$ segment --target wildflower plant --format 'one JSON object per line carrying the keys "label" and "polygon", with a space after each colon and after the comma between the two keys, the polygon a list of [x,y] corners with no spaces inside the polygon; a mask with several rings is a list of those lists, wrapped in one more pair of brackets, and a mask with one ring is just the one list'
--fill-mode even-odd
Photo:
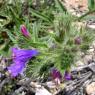
{"label": "wildflower plant", "polygon": [[[22,68],[27,66],[25,66],[28,60],[27,59],[32,59],[31,58],[33,53],[29,52],[28,52],[31,56],[28,58],[27,57],[26,55],[22,55],[24,56],[20,58],[19,53],[24,50],[32,50],[34,49],[39,51],[39,52],[38,56],[37,56],[28,62],[27,67],[26,74],[29,76],[35,77],[42,76],[46,77],[47,76],[51,73],[51,67],[56,68],[56,69],[52,74],[52,76],[56,77],[59,76],[60,72],[62,75],[64,74],[68,76],[66,78],[70,79],[69,71],[71,66],[73,65],[76,59],[77,53],[79,51],[83,51],[83,52],[87,50],[91,43],[94,39],[95,38],[94,33],[88,30],[84,27],[81,27],[79,28],[74,24],[77,23],[77,18],[68,13],[65,8],[61,3],[59,0],[55,0],[55,4],[54,9],[48,10],[47,12],[43,10],[39,11],[35,10],[32,8],[30,8],[30,18],[32,15],[32,21],[30,20],[28,16],[22,17],[22,19],[19,18],[19,16],[13,15],[15,19],[13,20],[16,24],[9,30],[7,28],[7,34],[12,44],[11,47],[19,47],[21,50],[17,50],[17,52],[19,51],[18,56],[17,54],[17,59],[13,64],[14,65],[10,65],[8,69],[10,73],[11,73],[14,75],[12,72],[13,71],[12,68],[18,66],[16,65],[20,66],[20,72],[18,68],[18,73],[16,73],[15,76],[22,71]],[[26,62],[23,62],[23,58],[27,60],[24,61]],[[19,60],[18,63],[16,61]],[[14,13],[13,10],[12,13]],[[45,15],[48,14],[47,16]],[[22,65],[18,65],[19,64],[20,64]],[[90,37],[89,35],[90,33]],[[58,73],[57,71],[58,69]],[[55,71],[55,75],[54,73]]]}
{"label": "wildflower plant", "polygon": [[[79,30],[78,27],[73,24],[75,21],[75,19],[71,15],[67,13],[68,14],[60,13],[56,13],[54,16],[54,20],[52,25],[49,27],[52,27],[51,31],[48,27],[45,32],[48,34],[44,37],[41,37],[45,39],[44,40],[43,42],[46,42],[47,47],[45,49],[43,46],[41,53],[42,53],[37,59],[33,61],[33,63],[29,65],[29,69],[31,68],[28,73],[34,73],[31,75],[48,75],[49,72],[51,67],[54,67],[62,73],[60,74],[64,74],[66,72],[64,71],[69,71],[71,66],[73,65],[76,60],[77,52],[80,51],[85,52],[89,47],[91,43],[94,39],[94,34],[89,31],[83,27],[82,26]],[[69,74],[69,78],[70,80],[70,76]],[[89,35],[90,32],[90,37]],[[34,63],[36,64],[33,64]]]}

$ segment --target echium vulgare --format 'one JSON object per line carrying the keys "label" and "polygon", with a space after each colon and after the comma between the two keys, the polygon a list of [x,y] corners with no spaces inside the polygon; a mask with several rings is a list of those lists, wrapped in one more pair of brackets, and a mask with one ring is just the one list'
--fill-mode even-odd
{"label": "echium vulgare", "polygon": [[24,36],[28,38],[30,38],[30,35],[28,30],[25,25],[21,25],[20,28],[20,30],[23,35]]}
{"label": "echium vulgare", "polygon": [[15,77],[19,74],[21,74],[26,66],[26,65],[31,58],[36,56],[37,54],[38,56],[38,51],[35,49],[24,49],[16,48],[12,48],[12,54],[13,64],[12,64],[8,67],[7,68],[9,72],[12,77]]}

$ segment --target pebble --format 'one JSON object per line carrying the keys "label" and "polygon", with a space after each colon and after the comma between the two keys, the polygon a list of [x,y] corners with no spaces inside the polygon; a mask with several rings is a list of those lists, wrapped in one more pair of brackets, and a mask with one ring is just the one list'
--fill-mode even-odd
{"label": "pebble", "polygon": [[84,64],[89,64],[87,63],[92,62],[93,56],[94,55],[85,55],[83,59]]}
{"label": "pebble", "polygon": [[78,67],[79,66],[83,66],[85,64],[80,60],[76,62],[76,66]]}
{"label": "pebble", "polygon": [[93,54],[94,52],[94,48],[92,48],[87,51],[89,54]]}
{"label": "pebble", "polygon": [[95,63],[94,62],[90,64],[94,64],[88,67],[95,73]]}
{"label": "pebble", "polygon": [[86,89],[87,95],[93,95],[91,94],[95,95],[95,82],[93,82],[87,86]]}
{"label": "pebble", "polygon": [[91,29],[95,30],[95,23],[91,23],[93,24],[87,24],[87,27]]}
{"label": "pebble", "polygon": [[35,95],[52,95],[50,92],[43,87],[39,88],[36,88],[36,92]]}
{"label": "pebble", "polygon": [[46,82],[47,87],[52,88],[50,89],[55,88],[56,88],[56,86],[54,82],[50,81],[48,82]]}

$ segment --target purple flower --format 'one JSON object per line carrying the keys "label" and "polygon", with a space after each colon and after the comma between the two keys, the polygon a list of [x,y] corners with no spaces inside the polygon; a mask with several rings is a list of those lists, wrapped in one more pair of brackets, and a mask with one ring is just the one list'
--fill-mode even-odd
{"label": "purple flower", "polygon": [[61,79],[62,77],[61,73],[55,68],[52,68],[50,73],[51,73],[52,78],[55,79]]}
{"label": "purple flower", "polygon": [[11,65],[9,68],[8,66],[8,70],[12,77],[16,77],[17,75],[22,73],[26,65],[26,64],[22,62],[23,63],[19,62],[18,64],[16,63],[11,64]]}
{"label": "purple flower", "polygon": [[28,31],[25,25],[21,25],[21,28],[20,28],[23,35],[24,36],[29,38],[30,36]]}
{"label": "purple flower", "polygon": [[26,63],[27,61],[38,54],[38,51],[34,49],[35,50],[24,49],[12,48],[12,52],[13,62],[16,63],[19,61]]}
{"label": "purple flower", "polygon": [[75,44],[80,45],[82,41],[82,38],[81,37],[77,37],[76,39],[75,37]]}
{"label": "purple flower", "polygon": [[12,48],[12,54],[13,60],[13,64],[10,64],[12,65],[8,67],[8,70],[12,77],[15,77],[19,74],[21,74],[26,66],[26,64],[29,60],[30,59],[38,54],[38,51],[34,49],[35,50],[28,50],[24,49]]}
{"label": "purple flower", "polygon": [[71,74],[67,71],[65,71],[64,78],[66,80],[71,80]]}

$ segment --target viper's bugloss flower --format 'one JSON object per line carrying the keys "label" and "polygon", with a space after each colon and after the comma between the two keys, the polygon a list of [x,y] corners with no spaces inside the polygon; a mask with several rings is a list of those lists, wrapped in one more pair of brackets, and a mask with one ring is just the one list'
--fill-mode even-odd
{"label": "viper's bugloss flower", "polygon": [[28,37],[30,37],[30,35],[25,25],[21,25],[21,27],[20,28],[23,35],[23,36]]}
{"label": "viper's bugloss flower", "polygon": [[61,72],[60,74],[60,70],[59,72],[56,68],[52,68],[50,73],[53,79],[61,79],[62,77]]}
{"label": "viper's bugloss flower", "polygon": [[82,38],[80,37],[76,37],[75,40],[75,44],[80,45],[82,41]]}
{"label": "viper's bugloss flower", "polygon": [[11,75],[11,76],[15,77],[19,74],[21,74],[26,66],[26,64],[29,60],[30,59],[35,56],[38,55],[38,51],[34,49],[34,50],[20,49],[16,48],[12,48],[12,54],[13,60],[13,64],[10,64],[12,65],[7,68],[8,70]]}
{"label": "viper's bugloss flower", "polygon": [[38,54],[38,51],[34,49],[30,50],[32,49],[24,49],[12,48],[12,52],[13,62],[16,63],[19,61],[26,63],[27,61]]}
{"label": "viper's bugloss flower", "polygon": [[67,71],[65,71],[64,78],[66,80],[71,80],[71,74]]}

